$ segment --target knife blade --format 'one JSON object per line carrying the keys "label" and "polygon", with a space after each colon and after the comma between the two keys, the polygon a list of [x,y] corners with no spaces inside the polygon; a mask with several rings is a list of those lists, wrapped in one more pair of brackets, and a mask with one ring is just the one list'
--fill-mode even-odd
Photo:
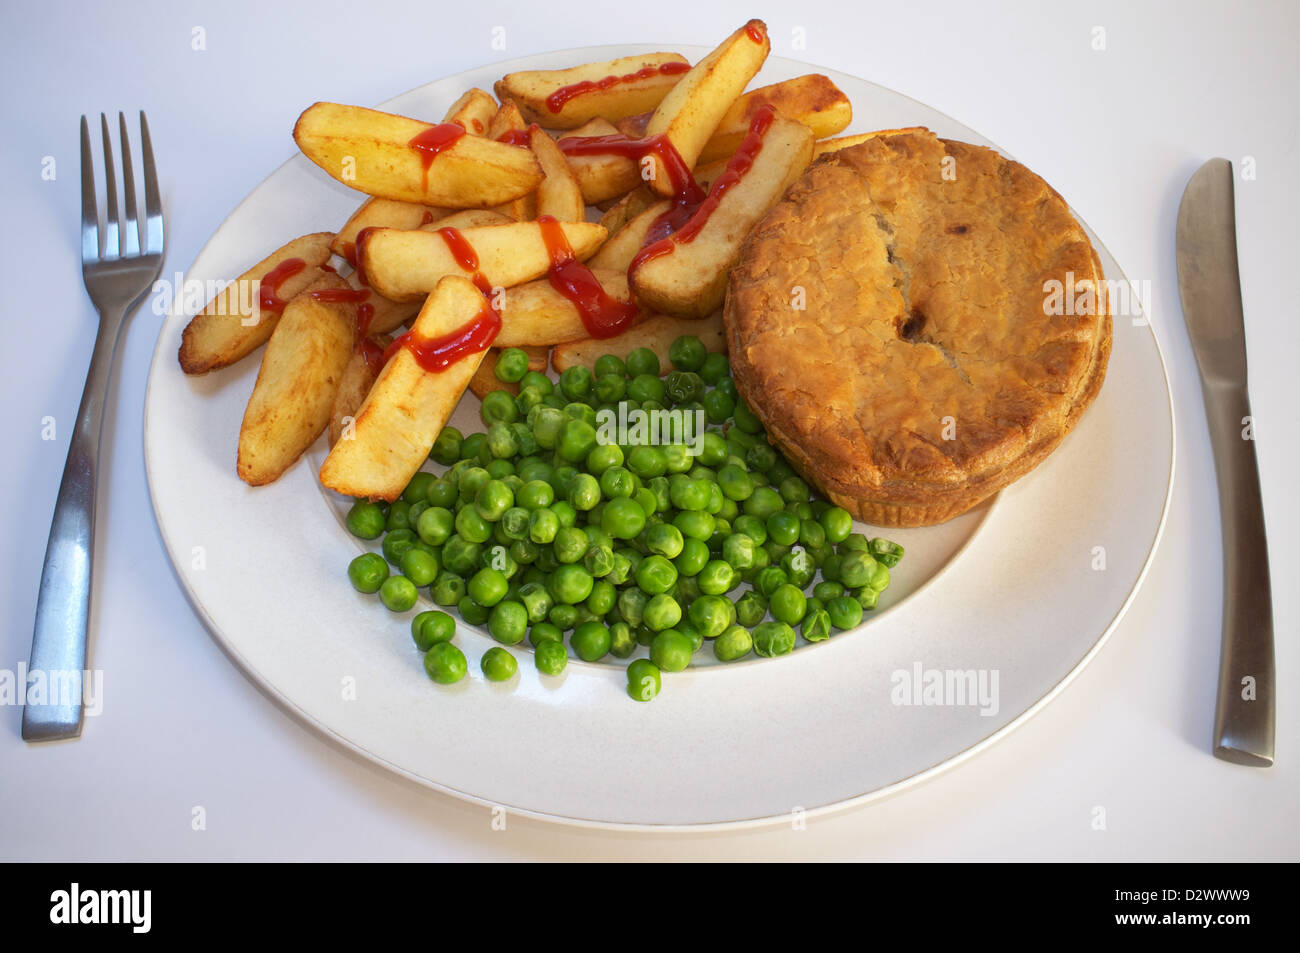
{"label": "knife blade", "polygon": [[1237,255],[1232,164],[1226,159],[1210,159],[1191,177],[1180,203],[1176,231],[1176,255],[1182,308],[1201,379],[1218,484],[1223,541],[1224,586],[1222,640],[1213,744],[1214,756],[1239,764],[1270,767],[1274,759],[1275,685],[1272,607],[1266,537],[1248,392],[1244,323]]}

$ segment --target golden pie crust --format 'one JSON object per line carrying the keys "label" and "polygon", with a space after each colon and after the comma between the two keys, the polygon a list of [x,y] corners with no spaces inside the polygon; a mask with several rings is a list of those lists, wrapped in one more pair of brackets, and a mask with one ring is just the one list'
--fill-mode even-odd
{"label": "golden pie crust", "polygon": [[1031,470],[1059,444],[1098,393],[1111,347],[1111,324],[1100,260],[1063,199],[1034,172],[983,147],[938,138],[926,129],[881,136],[818,159],[751,233],[730,276],[724,319],[736,387],[792,464],[830,499],[874,526],[922,526],[943,522],[965,512]]}

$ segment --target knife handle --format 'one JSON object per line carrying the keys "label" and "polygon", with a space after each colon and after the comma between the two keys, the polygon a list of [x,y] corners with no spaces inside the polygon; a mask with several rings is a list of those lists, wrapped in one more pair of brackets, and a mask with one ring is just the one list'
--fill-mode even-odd
{"label": "knife handle", "polygon": [[1249,399],[1245,384],[1206,381],[1203,388],[1216,467],[1222,525],[1224,580],[1222,640],[1218,694],[1214,727],[1214,756],[1234,763],[1265,767],[1273,764],[1275,727],[1275,694],[1274,641],[1267,545]]}

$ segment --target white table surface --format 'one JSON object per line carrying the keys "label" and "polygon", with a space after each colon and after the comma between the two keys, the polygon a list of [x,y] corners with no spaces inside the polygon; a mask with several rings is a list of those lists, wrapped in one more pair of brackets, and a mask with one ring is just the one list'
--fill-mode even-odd
{"label": "white table surface", "polygon": [[[204,630],[179,588],[155,527],[145,482],[141,437],[145,379],[160,319],[145,305],[123,335],[105,429],[91,657],[105,673],[105,709],[76,742],[27,747],[19,738],[20,708],[0,707],[0,857],[7,859],[1300,859],[1300,749],[1295,538],[1295,359],[1300,343],[1294,297],[1300,204],[1297,41],[1300,9],[1295,3],[969,3],[631,4],[411,3],[10,3],[0,9],[3,127],[0,256],[7,270],[0,499],[6,543],[0,551],[0,670],[25,663],[46,536],[95,320],[78,273],[78,115],[145,107],[151,120],[167,212],[169,273],[185,269],[228,211],[292,150],[291,121],[316,99],[372,104],[413,86],[488,61],[573,46],[619,42],[712,43],[753,14],[767,18],[775,53],[863,76],[933,105],[986,134],[1053,183],[1097,232],[1132,279],[1151,281],[1149,308],[1169,366],[1177,417],[1177,476],[1167,529],[1147,582],[1106,649],[1059,699],[1000,745],[929,783],[879,804],[809,821],[807,828],[661,837],[580,830],[514,818],[495,831],[488,810],[433,793],[342,752],[284,714],[239,674]],[[1176,210],[1185,181],[1206,157],[1255,158],[1256,179],[1237,183],[1238,229],[1263,492],[1270,531],[1279,682],[1277,765],[1268,771],[1231,766],[1208,755],[1221,614],[1217,500],[1197,376],[1178,305],[1173,239]],[[57,440],[41,440],[45,416],[57,419]],[[192,830],[194,808],[206,812],[206,830]],[[55,157],[55,179],[41,177],[45,156]],[[1106,830],[1094,830],[1095,807],[1105,808]],[[505,50],[493,49],[494,28],[504,28]]]}

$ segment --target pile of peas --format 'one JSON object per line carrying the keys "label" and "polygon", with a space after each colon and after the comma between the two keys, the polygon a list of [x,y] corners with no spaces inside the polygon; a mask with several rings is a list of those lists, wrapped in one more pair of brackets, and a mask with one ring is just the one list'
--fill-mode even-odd
{"label": "pile of peas", "polygon": [[[904,548],[888,540],[854,533],[850,513],[819,499],[766,439],[762,424],[738,395],[725,354],[708,353],[697,336],[681,336],[670,346],[671,371],[661,379],[659,357],[650,349],[600,357],[594,368],[568,367],[556,382],[528,368],[528,356],[518,348],[502,351],[494,370],[499,381],[519,384],[518,397],[503,389],[485,395],[480,412],[487,431],[466,436],[445,426],[428,456],[446,472],[418,472],[393,504],[357,500],[346,517],[349,530],[364,540],[382,539],[381,553],[367,552],[351,562],[348,575],[357,591],[376,594],[394,613],[411,610],[425,588],[435,603],[486,629],[501,645],[485,653],[480,666],[488,680],[507,681],[517,672],[517,659],[507,648],[529,639],[539,673],[562,674],[571,652],[584,661],[631,657],[644,645],[649,655],[627,665],[628,695],[647,702],[661,690],[661,672],[681,672],[707,644],[720,662],[792,652],[798,636],[811,643],[858,625],[885,589]],[[617,411],[622,403],[627,410],[702,409],[708,422],[697,457],[685,445],[620,445],[598,441],[597,411]],[[433,609],[416,614],[410,628],[431,680],[448,685],[465,677],[468,661],[453,641],[456,623],[449,613]]]}

